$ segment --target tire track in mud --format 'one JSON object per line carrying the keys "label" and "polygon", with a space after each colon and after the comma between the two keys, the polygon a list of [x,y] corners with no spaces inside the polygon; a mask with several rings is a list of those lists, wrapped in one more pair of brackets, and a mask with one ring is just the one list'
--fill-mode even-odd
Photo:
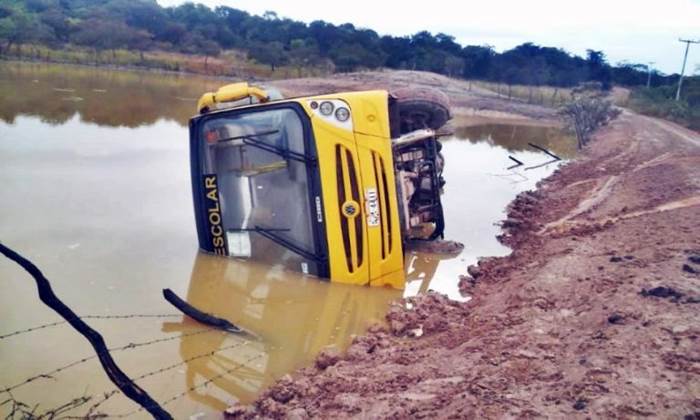
{"label": "tire track in mud", "polygon": [[582,200],[576,208],[564,217],[554,222],[547,224],[538,234],[545,234],[547,231],[556,229],[560,226],[564,225],[573,219],[593,209],[605,200],[611,193],[613,188],[619,179],[618,176],[610,176],[604,181],[601,179],[597,181],[597,185],[593,189],[593,190],[586,198]]}
{"label": "tire track in mud", "polygon": [[692,145],[700,147],[700,134],[694,132],[671,123],[653,117],[639,116],[645,119],[659,128],[663,131],[672,133],[672,134],[681,139],[692,144]]}
{"label": "tire track in mud", "polygon": [[700,195],[688,198],[669,202],[648,210],[637,211],[628,213],[618,216],[592,220],[588,221],[576,221],[570,220],[574,217],[558,221],[548,225],[537,233],[540,237],[554,234],[561,235],[574,229],[589,228],[601,228],[621,221],[660,213],[670,211],[696,206],[700,206]]}
{"label": "tire track in mud", "polygon": [[[649,209],[634,211],[616,216],[582,220],[575,220],[596,209],[611,196],[616,188],[624,189],[626,183],[633,183],[636,173],[673,161],[679,161],[688,158],[683,155],[684,150],[669,150],[635,164],[623,172],[596,179],[581,180],[565,186],[565,189],[595,181],[595,186],[581,198],[577,206],[567,214],[555,221],[545,224],[536,234],[543,236],[553,233],[561,234],[565,231],[577,228],[598,227],[628,219],[666,211],[674,210],[697,205],[700,200],[700,195],[692,196],[663,203]],[[611,162],[629,160],[630,156],[649,154],[642,150],[643,145],[648,147],[650,143],[656,148],[664,144],[662,139],[680,138],[694,145],[700,146],[700,135],[689,133],[672,124],[649,117],[641,116],[626,110],[622,115],[622,120],[629,124],[635,121],[642,121],[653,126],[651,130],[639,130],[631,135],[637,141],[630,141],[626,148],[618,155],[605,157],[598,162],[598,167],[606,167]],[[694,180],[691,175],[690,181]]]}

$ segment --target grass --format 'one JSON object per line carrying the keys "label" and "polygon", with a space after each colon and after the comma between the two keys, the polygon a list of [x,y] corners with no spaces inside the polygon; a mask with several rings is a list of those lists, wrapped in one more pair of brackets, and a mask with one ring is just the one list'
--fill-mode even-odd
{"label": "grass", "polygon": [[571,100],[571,89],[546,86],[507,85],[502,83],[497,83],[481,81],[472,81],[471,83],[475,86],[495,93],[499,96],[511,99],[516,99],[531,103],[554,107],[560,106]]}
{"label": "grass", "polygon": [[668,119],[693,130],[700,131],[700,105],[691,106],[687,100],[675,101],[674,95],[675,91],[675,86],[665,86],[650,89],[644,88],[638,88],[632,91],[627,104],[629,108],[646,115]]}
{"label": "grass", "polygon": [[[687,100],[675,101],[675,86],[664,86],[650,89],[643,87],[630,90],[622,88],[612,92],[612,98],[616,105],[626,107],[642,114],[666,119],[677,123],[693,130],[700,131],[700,106],[694,105]],[[510,85],[480,81],[470,81],[474,86],[491,91],[501,97],[519,100],[530,103],[554,107],[561,107],[572,100],[572,88],[559,88],[548,86],[536,86]],[[686,90],[692,89],[689,82],[683,85]],[[697,84],[695,86],[695,103],[697,103]]]}
{"label": "grass", "polygon": [[100,51],[73,45],[67,45],[59,49],[50,48],[42,45],[25,44],[14,48],[2,58],[10,59],[29,60],[51,62],[102,66],[131,67],[200,74],[212,76],[219,76],[252,79],[285,79],[289,78],[323,76],[331,73],[332,69],[324,67],[309,67],[279,66],[273,71],[270,66],[248,58],[244,52],[237,50],[226,50],[216,57],[208,57],[201,55],[194,55],[163,51],[146,51],[142,52],[122,49]]}

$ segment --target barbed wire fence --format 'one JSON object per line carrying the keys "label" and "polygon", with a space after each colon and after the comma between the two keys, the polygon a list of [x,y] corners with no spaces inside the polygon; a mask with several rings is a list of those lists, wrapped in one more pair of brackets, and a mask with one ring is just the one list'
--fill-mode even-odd
{"label": "barbed wire fence", "polygon": [[[139,408],[127,413],[109,416],[120,418],[129,416],[145,410],[157,418],[169,419],[173,417],[161,406],[171,403],[193,391],[231,373],[264,356],[265,352],[260,352],[243,362],[219,374],[209,377],[202,383],[191,386],[184,391],[159,402],[153,399],[135,383],[135,381],[158,375],[201,358],[212,357],[218,353],[244,346],[252,342],[244,339],[234,344],[187,358],[181,361],[142,374],[134,378],[130,378],[116,365],[110,354],[114,352],[125,351],[215,331],[221,332],[220,328],[211,327],[180,334],[175,336],[164,337],[108,348],[100,334],[85,323],[86,319],[126,319],[182,317],[182,314],[136,314],[114,315],[90,315],[78,316],[53,293],[49,282],[35,265],[14,251],[0,243],[0,253],[22,266],[36,281],[41,300],[65,319],[6,333],[0,335],[0,342],[9,338],[58,326],[64,324],[69,324],[84,336],[95,349],[96,354],[82,358],[49,371],[29,377],[13,385],[0,389],[0,408],[5,407],[10,409],[5,419],[54,419],[58,416],[65,418],[102,418],[108,415],[97,412],[98,408],[115,395],[120,393],[139,404]],[[40,379],[55,379],[54,375],[97,358],[108,375],[117,388],[103,393],[101,397],[93,395],[83,395],[37,415],[39,404],[31,406],[15,398],[12,391]],[[85,415],[76,417],[63,415],[88,403],[99,398],[88,410]],[[7,397],[2,399],[3,393]]]}
{"label": "barbed wire fence", "polygon": [[[83,395],[40,413],[36,413],[40,405],[31,406],[16,399],[12,392],[17,389],[40,379],[55,379],[55,375],[97,358],[95,354],[77,360],[49,371],[31,376],[15,384],[0,390],[0,394],[5,394],[9,397],[0,403],[0,407],[10,407],[5,419],[55,419],[59,417],[67,419],[101,418],[106,417],[124,418],[145,410],[143,407],[126,413],[108,415],[97,411],[103,404],[121,392],[117,388],[95,395]],[[194,361],[211,357],[224,352],[249,346],[253,341],[242,339],[239,342],[213,350],[192,356],[175,363],[152,370],[132,378],[134,382],[165,373]],[[212,332],[221,332],[215,328],[206,328],[170,337],[165,337],[108,348],[110,352],[127,351],[152,345]],[[185,396],[190,392],[205,386],[244,367],[248,364],[264,356],[262,352],[231,368],[189,388],[158,403],[162,406],[169,404]],[[130,314],[128,315],[88,315],[82,318],[89,319],[125,319],[182,317],[178,314]],[[50,323],[5,334],[1,338],[6,338],[59,325],[66,321]],[[84,415],[76,416],[61,416],[86,404],[95,401],[87,410]]]}
{"label": "barbed wire fence", "polygon": [[[203,353],[184,359],[182,361],[149,371],[133,378],[135,382],[167,372],[190,363],[197,360],[208,358],[227,351],[241,348],[250,345],[251,341],[243,340],[245,341],[222,347],[218,349]],[[93,418],[95,415],[100,417],[106,415],[95,411],[114,396],[120,393],[119,389],[115,388],[103,393],[101,397],[89,408],[84,416],[70,417],[65,418]],[[36,418],[52,418],[52,415],[57,414],[59,409],[71,403],[71,401],[56,408],[48,410]],[[185,396],[188,392],[193,390],[188,388],[184,393],[177,394],[178,398]],[[167,400],[161,401],[160,404],[163,405],[176,399],[171,397]],[[91,396],[88,400],[81,401],[83,405],[94,398]],[[108,417],[119,417],[119,415],[108,415]],[[73,398],[72,403],[80,399],[78,398]],[[131,414],[138,412],[140,410],[134,410]],[[243,365],[250,363],[247,360]],[[241,368],[240,364],[237,368]]]}
{"label": "barbed wire fence", "polygon": [[[89,319],[120,319],[143,318],[165,318],[182,317],[182,314],[128,314],[126,315],[88,315],[80,316],[79,318],[84,320]],[[60,325],[67,324],[67,321],[58,321],[19,330],[1,335],[0,336],[0,340],[10,338],[15,336],[48,328]]]}

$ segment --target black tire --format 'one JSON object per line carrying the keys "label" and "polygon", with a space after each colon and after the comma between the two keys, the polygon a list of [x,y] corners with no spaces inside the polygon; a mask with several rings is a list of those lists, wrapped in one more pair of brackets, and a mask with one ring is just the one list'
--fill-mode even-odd
{"label": "black tire", "polygon": [[428,128],[436,130],[444,126],[451,117],[449,99],[446,94],[438,90],[430,88],[399,88],[389,92],[394,99],[394,106],[398,107],[398,111],[400,130],[400,134],[405,134],[415,130]]}

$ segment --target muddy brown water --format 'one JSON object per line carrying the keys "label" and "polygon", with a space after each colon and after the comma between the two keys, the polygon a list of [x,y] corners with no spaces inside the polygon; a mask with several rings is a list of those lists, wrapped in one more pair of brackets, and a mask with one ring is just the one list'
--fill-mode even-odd
{"label": "muddy brown water", "polygon": [[[333,343],[341,348],[373,322],[381,320],[391,301],[403,296],[401,291],[333,285],[268,266],[198,254],[190,191],[187,122],[199,94],[222,83],[190,76],[115,71],[69,66],[0,63],[0,240],[34,261],[51,281],[56,294],[103,334],[118,364],[175,417],[214,417],[235,400],[249,402],[275,379],[311,361],[320,348]],[[489,125],[456,129],[454,138],[444,139],[446,237],[466,244],[462,254],[450,257],[406,251],[407,282],[405,296],[436,289],[458,300],[457,277],[480,256],[505,255],[510,251],[495,240],[506,205],[518,192],[529,189],[556,168],[550,157],[526,145],[529,141],[541,145],[568,159],[576,152],[573,140],[555,128],[505,125]],[[91,399],[62,414],[83,415],[91,410],[117,416],[148,417],[122,395],[115,395],[101,402],[113,388],[95,359],[90,345],[65,323],[25,332],[20,331],[60,321],[59,317],[38,300],[34,281],[16,265],[2,258],[0,272],[0,403],[10,397],[1,389],[10,388],[13,397],[43,413],[84,396]],[[208,329],[177,314],[161,297],[162,288],[170,288],[201,309],[223,316],[260,335],[256,337],[240,337]],[[526,164],[511,171],[509,155]],[[9,414],[9,403],[0,407],[0,414]]]}

